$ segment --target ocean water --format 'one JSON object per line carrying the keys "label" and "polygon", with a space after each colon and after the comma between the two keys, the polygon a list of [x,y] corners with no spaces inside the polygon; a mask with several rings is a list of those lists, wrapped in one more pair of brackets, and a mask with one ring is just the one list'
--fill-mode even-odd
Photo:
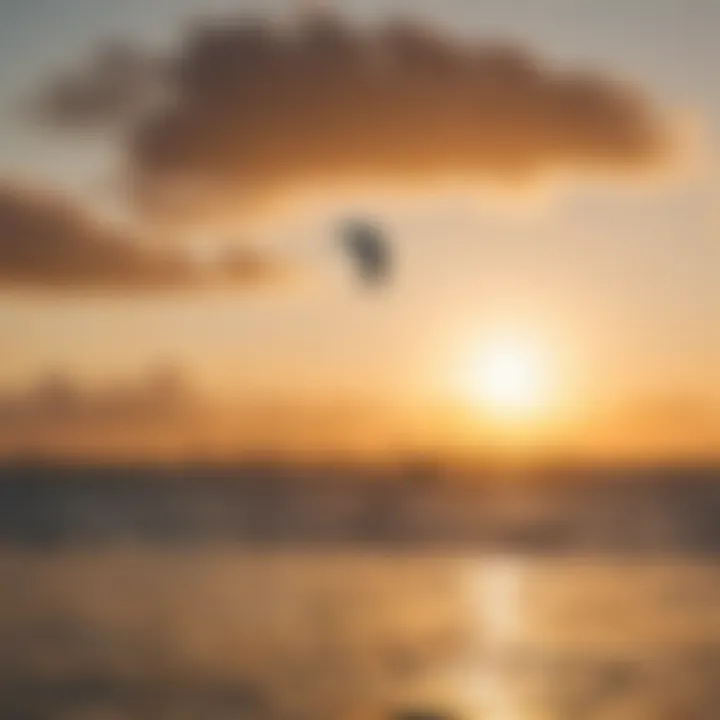
{"label": "ocean water", "polygon": [[0,553],[0,717],[75,720],[224,720],[232,718],[359,719],[440,716],[497,720],[590,720],[717,720],[720,716],[720,564],[711,556],[647,553],[629,557],[575,554],[558,557],[532,557],[521,553],[352,550],[346,547],[314,549],[244,547],[236,543],[162,546],[142,543],[63,546],[52,548],[5,547]]}

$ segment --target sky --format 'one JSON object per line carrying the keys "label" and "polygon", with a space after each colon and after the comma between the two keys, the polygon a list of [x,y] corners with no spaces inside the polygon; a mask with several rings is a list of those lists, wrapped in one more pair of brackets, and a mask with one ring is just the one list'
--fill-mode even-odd
{"label": "sky", "polygon": [[[677,448],[690,454],[720,454],[720,155],[720,93],[714,69],[720,66],[720,6],[713,0],[431,0],[322,3],[345,30],[331,30],[328,49],[294,64],[282,59],[283,40],[266,40],[269,55],[256,54],[251,39],[232,39],[252,60],[224,86],[222,38],[213,29],[294,24],[317,3],[167,0],[0,0],[0,237],[0,347],[0,382],[7,417],[33,403],[54,376],[88,390],[92,414],[107,406],[107,397],[172,365],[205,397],[228,403],[331,404],[364,403],[387,411],[457,405],[483,419],[474,430],[482,438],[493,410],[472,393],[486,348],[511,336],[525,354],[546,356],[545,414],[574,427],[571,443],[599,443],[611,454],[627,442],[628,422],[643,448]],[[360,215],[379,220],[397,257],[393,281],[376,292],[361,286],[336,237],[340,220]],[[374,63],[360,33],[376,38],[398,18],[417,23],[443,40],[437,47],[408,27],[386,43],[398,65],[397,86],[388,81],[383,104],[354,76],[334,75],[333,57]],[[129,48],[122,60],[143,82],[130,84],[130,95],[89,107],[57,91],[67,78],[103,80],[99,57],[113,43]],[[182,80],[176,105],[152,93],[168,90],[146,64],[166,62]],[[477,71],[498,77],[497,102],[473,91]],[[476,69],[471,49],[501,45],[506,53]],[[673,161],[657,169],[669,128],[673,129]],[[577,95],[562,95],[565,77],[576,73]],[[241,246],[230,259],[217,249],[230,241]],[[530,57],[537,76],[521,64]],[[588,418],[603,415],[601,430]]]}

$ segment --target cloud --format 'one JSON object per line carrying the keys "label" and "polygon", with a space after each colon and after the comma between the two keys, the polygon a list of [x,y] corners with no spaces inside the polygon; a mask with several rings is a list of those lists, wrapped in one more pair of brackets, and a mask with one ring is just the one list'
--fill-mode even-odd
{"label": "cloud", "polygon": [[[461,42],[405,21],[361,30],[325,13],[300,18],[292,27],[261,21],[211,24],[193,28],[175,55],[165,61],[165,99],[129,127],[129,154],[137,200],[150,211],[172,214],[222,210],[226,212],[303,189],[333,189],[342,185],[387,183],[413,186],[442,179],[472,179],[511,185],[563,170],[622,173],[661,162],[673,145],[673,132],[665,116],[639,92],[621,82],[588,73],[554,69],[544,65],[520,47]],[[58,122],[103,120],[115,110],[124,118],[135,104],[132,92],[117,92],[118,84],[102,66],[75,87],[59,86],[49,107]]]}
{"label": "cloud", "polygon": [[282,276],[285,269],[279,261],[248,248],[237,248],[215,262],[199,263],[178,252],[154,248],[139,239],[112,229],[82,213],[78,208],[55,196],[0,184],[0,289],[131,291],[147,291],[193,289],[217,286],[238,287],[253,286],[275,281]]}

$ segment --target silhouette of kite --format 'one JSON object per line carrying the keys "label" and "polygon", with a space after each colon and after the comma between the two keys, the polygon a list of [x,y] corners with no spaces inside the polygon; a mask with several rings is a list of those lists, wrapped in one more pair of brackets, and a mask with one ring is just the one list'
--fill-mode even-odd
{"label": "silhouette of kite", "polygon": [[351,220],[344,224],[341,230],[341,241],[346,251],[355,265],[360,277],[366,284],[376,286],[385,282],[390,278],[392,262],[390,249],[387,239],[381,228],[375,224],[365,220]]}

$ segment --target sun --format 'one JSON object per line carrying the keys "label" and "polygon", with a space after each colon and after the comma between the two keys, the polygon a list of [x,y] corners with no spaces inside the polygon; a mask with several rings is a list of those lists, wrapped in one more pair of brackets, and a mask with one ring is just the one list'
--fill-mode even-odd
{"label": "sun", "polygon": [[472,402],[494,417],[511,419],[527,417],[540,411],[548,401],[547,361],[540,349],[527,339],[501,336],[488,339],[471,361],[467,375],[466,393]]}

